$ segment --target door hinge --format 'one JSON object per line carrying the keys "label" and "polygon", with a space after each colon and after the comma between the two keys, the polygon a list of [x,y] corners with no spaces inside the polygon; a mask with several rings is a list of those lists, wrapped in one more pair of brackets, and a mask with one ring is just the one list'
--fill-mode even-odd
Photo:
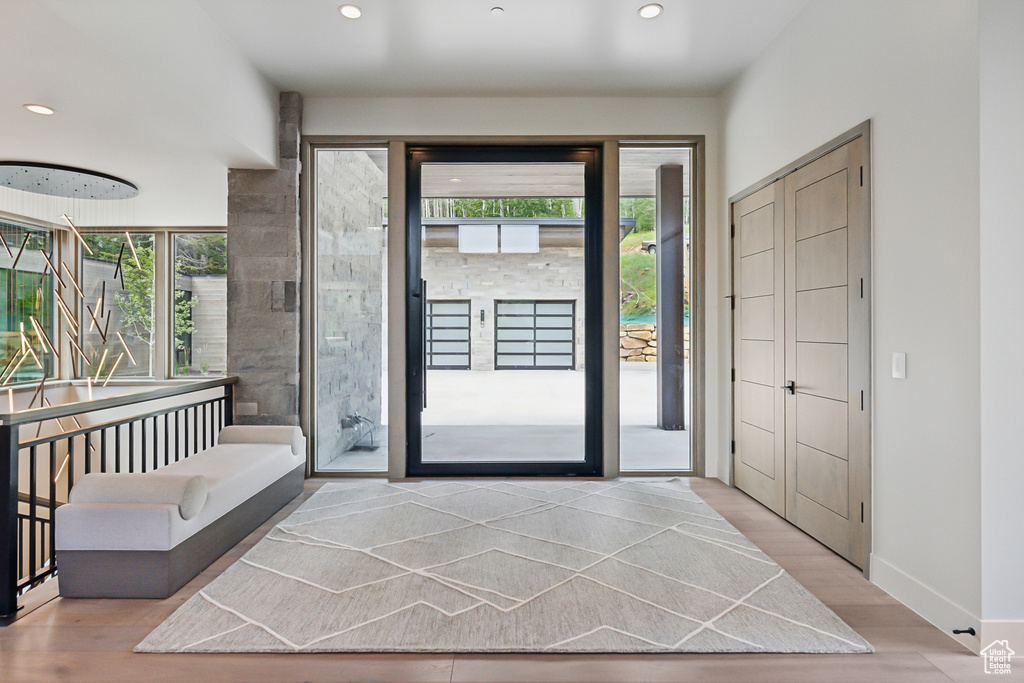
{"label": "door hinge", "polygon": [[864,297],[864,279],[860,277],[860,298],[863,299]]}
{"label": "door hinge", "polygon": [[862,412],[864,409],[865,397],[864,392],[862,389],[860,392],[860,408]]}
{"label": "door hinge", "polygon": [[735,454],[736,450],[736,444],[735,440],[732,440],[731,443],[730,452],[731,454]]}
{"label": "door hinge", "polygon": [[735,382],[736,380],[736,373],[735,368],[732,368],[731,371],[731,381]]}
{"label": "door hinge", "polygon": [[731,310],[735,310],[736,306],[736,299],[735,295],[729,295],[728,297],[730,301],[730,308]]}
{"label": "door hinge", "polygon": [[730,229],[730,238],[735,238],[735,224],[731,224]]}
{"label": "door hinge", "polygon": [[863,187],[864,183],[864,170],[863,166],[860,166],[860,186]]}
{"label": "door hinge", "polygon": [[861,502],[860,507],[860,519],[861,523],[864,523],[864,504],[865,503]]}

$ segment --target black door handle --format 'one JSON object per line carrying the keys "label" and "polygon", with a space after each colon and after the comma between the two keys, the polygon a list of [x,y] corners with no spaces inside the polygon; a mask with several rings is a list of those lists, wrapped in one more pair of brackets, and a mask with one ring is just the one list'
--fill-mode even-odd
{"label": "black door handle", "polygon": [[795,382],[792,380],[787,380],[785,384],[779,388],[785,389],[790,395],[795,394]]}

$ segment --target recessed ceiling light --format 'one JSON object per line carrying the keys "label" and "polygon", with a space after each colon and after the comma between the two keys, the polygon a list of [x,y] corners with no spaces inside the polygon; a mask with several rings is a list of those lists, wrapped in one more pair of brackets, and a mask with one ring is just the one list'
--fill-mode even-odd
{"label": "recessed ceiling light", "polygon": [[649,19],[655,18],[661,14],[663,10],[663,6],[656,3],[652,3],[642,6],[638,11],[638,13],[642,18]]}
{"label": "recessed ceiling light", "polygon": [[452,178],[451,177],[450,182],[454,183],[458,183],[462,181],[461,180],[460,178]]}
{"label": "recessed ceiling light", "polygon": [[343,4],[338,8],[340,13],[345,17],[349,19],[359,19],[362,15],[362,11],[358,6],[351,4]]}
{"label": "recessed ceiling light", "polygon": [[42,115],[49,116],[54,114],[54,110],[51,108],[44,105],[36,104],[27,104],[23,106],[30,111],[34,113]]}
{"label": "recessed ceiling light", "polygon": [[504,11],[503,7],[496,6],[492,7],[490,11],[493,16],[499,16],[503,15]]}

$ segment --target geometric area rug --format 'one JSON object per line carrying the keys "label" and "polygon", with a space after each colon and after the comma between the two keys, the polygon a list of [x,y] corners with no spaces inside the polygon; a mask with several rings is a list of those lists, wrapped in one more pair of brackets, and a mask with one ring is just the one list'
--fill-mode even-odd
{"label": "geometric area rug", "polygon": [[484,652],[575,653],[741,652],[870,653],[873,647],[690,490],[687,480],[540,481],[516,479],[407,482],[360,481],[328,483],[216,579],[199,591],[135,648],[136,652]]}

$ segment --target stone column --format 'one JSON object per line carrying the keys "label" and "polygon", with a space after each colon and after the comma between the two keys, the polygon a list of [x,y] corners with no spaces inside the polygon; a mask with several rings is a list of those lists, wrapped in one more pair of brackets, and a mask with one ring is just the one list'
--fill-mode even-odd
{"label": "stone column", "polygon": [[302,100],[299,93],[287,92],[280,95],[279,133],[280,157],[278,170],[228,169],[227,288],[227,373],[241,378],[236,391],[235,421],[239,424],[268,424],[297,425],[299,421],[300,306],[299,297],[301,275],[300,246],[299,191]]}
{"label": "stone column", "polygon": [[686,243],[683,204],[684,190],[682,165],[663,165],[656,170],[656,208],[657,336],[658,359],[657,374],[657,398],[658,426],[665,430],[685,430],[685,390],[684,379],[685,357],[685,317],[683,304],[685,279]]}

